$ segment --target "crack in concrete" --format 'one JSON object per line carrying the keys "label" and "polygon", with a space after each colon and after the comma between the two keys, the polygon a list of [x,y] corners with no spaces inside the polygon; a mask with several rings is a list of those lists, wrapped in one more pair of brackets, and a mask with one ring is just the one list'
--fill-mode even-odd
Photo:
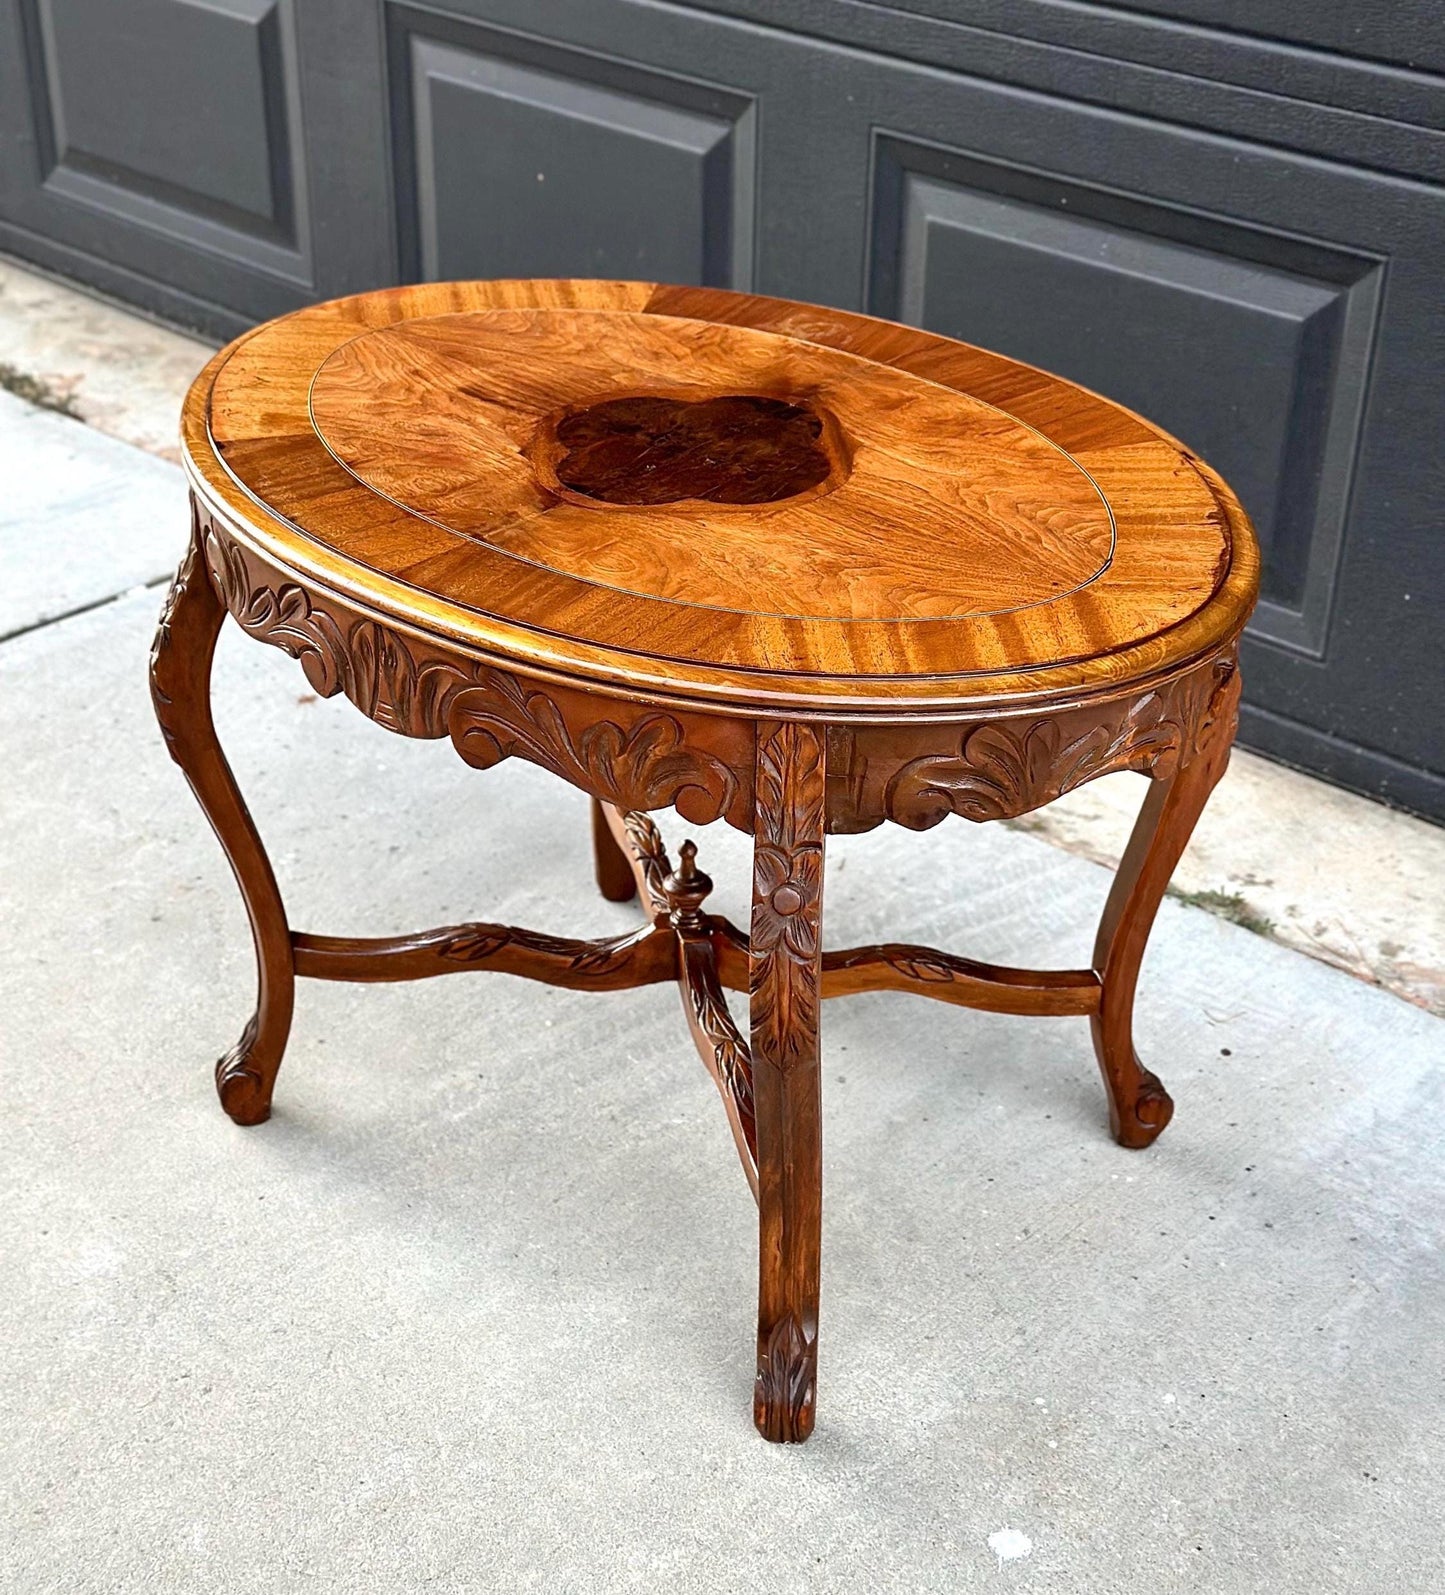
{"label": "crack in concrete", "polygon": [[151,591],[167,583],[172,579],[173,573],[168,571],[162,574],[78,605],[55,615],[43,617],[0,634],[0,646],[33,633],[89,613],[141,592]]}

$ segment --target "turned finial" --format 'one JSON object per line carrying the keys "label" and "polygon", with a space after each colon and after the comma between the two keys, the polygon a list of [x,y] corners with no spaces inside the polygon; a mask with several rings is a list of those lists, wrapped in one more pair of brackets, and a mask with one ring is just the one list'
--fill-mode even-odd
{"label": "turned finial", "polygon": [[702,925],[701,905],[713,888],[713,881],[696,866],[696,844],[689,839],[681,844],[678,867],[666,876],[662,884],[667,898],[672,924],[679,929],[699,929]]}

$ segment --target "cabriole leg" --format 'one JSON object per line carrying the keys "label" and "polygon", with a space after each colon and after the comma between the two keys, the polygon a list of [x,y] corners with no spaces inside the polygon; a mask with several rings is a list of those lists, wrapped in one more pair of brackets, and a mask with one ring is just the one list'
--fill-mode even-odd
{"label": "cabriole leg", "polygon": [[288,1036],[294,1001],[294,970],[290,931],[271,866],[217,739],[210,708],[210,677],[215,644],[227,611],[210,578],[196,528],[193,539],[167,597],[151,652],[150,677],[153,701],[166,743],[221,842],[239,885],[250,920],[257,955],[259,992],[257,1008],[238,1041],[216,1064],[216,1084],[223,1108],[236,1123],[258,1124],[269,1116],[273,1085]]}
{"label": "cabriole leg", "polygon": [[759,1304],[754,1418],[760,1433],[770,1441],[803,1441],[813,1431],[815,1403],[821,1213],[821,1110],[819,1077],[820,933],[825,818],[823,742],[813,728],[787,722],[759,726],[750,969],[751,1036],[760,1220]]}
{"label": "cabriole leg", "polygon": [[1170,879],[1209,796],[1227,766],[1237,715],[1240,678],[1232,666],[1210,701],[1201,725],[1191,729],[1191,746],[1173,774],[1153,779],[1115,878],[1097,933],[1093,962],[1102,984],[1100,1011],[1091,1018],[1094,1047],[1107,1092],[1112,1133],[1121,1145],[1135,1149],[1149,1146],[1169,1123],[1174,1105],[1158,1077],[1140,1063],[1133,1042],[1133,1010],[1138,977],[1150,930]]}

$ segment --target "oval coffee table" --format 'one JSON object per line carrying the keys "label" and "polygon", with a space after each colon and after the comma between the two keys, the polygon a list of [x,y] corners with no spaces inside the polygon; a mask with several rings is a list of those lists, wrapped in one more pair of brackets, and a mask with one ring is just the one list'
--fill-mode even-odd
{"label": "oval coffee table", "polygon": [[[1088,1016],[1117,1141],[1146,1147],[1170,1120],[1171,1098],[1133,1051],[1131,1010],[1145,942],[1169,877],[1230,753],[1239,695],[1236,642],[1258,592],[1257,544],[1235,497],[1206,465],[1138,416],[1056,377],[945,338],[854,314],[717,290],[608,282],[516,281],[413,286],[329,302],[262,326],[216,355],[184,407],[184,451],[193,494],[193,539],[165,605],[152,656],[152,690],[164,736],[225,848],[248,908],[260,968],[257,1012],[215,1071],[223,1108],[242,1125],[266,1119],[300,977],[381,982],[487,968],[597,991],[677,980],[690,1029],[721,1096],[761,1215],[755,1423],[769,1440],[804,1440],[814,1427],[821,1197],[819,1003],[830,996],[887,988],[1008,1014]],[[227,611],[251,637],[289,652],[320,695],[342,694],[389,731],[450,741],[471,766],[523,757],[591,794],[598,885],[611,900],[640,896],[647,920],[631,935],[587,941],[483,922],[376,940],[293,931],[267,857],[217,741],[209,707],[210,660]],[[1153,778],[1085,969],[1030,971],[901,943],[825,951],[821,935],[824,840],[829,833],[1018,817],[1092,778],[1128,768]],[[696,825],[722,818],[755,838],[751,922],[747,933],[703,908],[711,884],[686,843],[674,865],[646,811],[672,807]],[[727,989],[749,993],[746,1027],[729,1012]]]}

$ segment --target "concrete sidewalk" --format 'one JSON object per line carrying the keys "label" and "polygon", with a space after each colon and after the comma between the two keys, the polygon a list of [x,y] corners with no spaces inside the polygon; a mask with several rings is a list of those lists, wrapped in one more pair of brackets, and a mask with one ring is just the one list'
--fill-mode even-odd
{"label": "concrete sidewalk", "polygon": [[[1113,1147],[1083,1022],[1012,1020],[877,994],[828,1005],[822,1385],[817,1435],[804,1449],[767,1448],[749,1422],[755,1219],[718,1104],[668,989],[586,997],[487,975],[376,989],[304,983],[273,1122],[242,1132],[219,1113],[208,1072],[250,1011],[253,969],[244,916],[221,855],[154,730],[144,676],[161,575],[182,549],[185,499],[175,467],[0,394],[0,446],[21,452],[27,499],[0,530],[12,610],[0,648],[1,875],[7,935],[0,999],[5,1139],[0,1171],[0,1589],[22,1591],[707,1591],[1351,1592],[1445,1588],[1445,1271],[1445,1022],[1384,991],[1178,900],[1164,906],[1142,982],[1140,1048],[1177,1097],[1176,1122],[1148,1153]],[[633,923],[592,889],[581,795],[518,762],[478,776],[442,745],[392,738],[339,701],[317,702],[293,663],[226,630],[217,664],[217,718],[299,927],[373,934],[479,916],[586,934]],[[1025,831],[950,823],[920,837],[889,829],[831,846],[828,889],[831,941],[920,939],[1006,962],[1082,962],[1108,872]],[[723,909],[740,918],[746,841],[716,826],[699,839]],[[88,504],[107,531],[103,558],[77,529]]]}

